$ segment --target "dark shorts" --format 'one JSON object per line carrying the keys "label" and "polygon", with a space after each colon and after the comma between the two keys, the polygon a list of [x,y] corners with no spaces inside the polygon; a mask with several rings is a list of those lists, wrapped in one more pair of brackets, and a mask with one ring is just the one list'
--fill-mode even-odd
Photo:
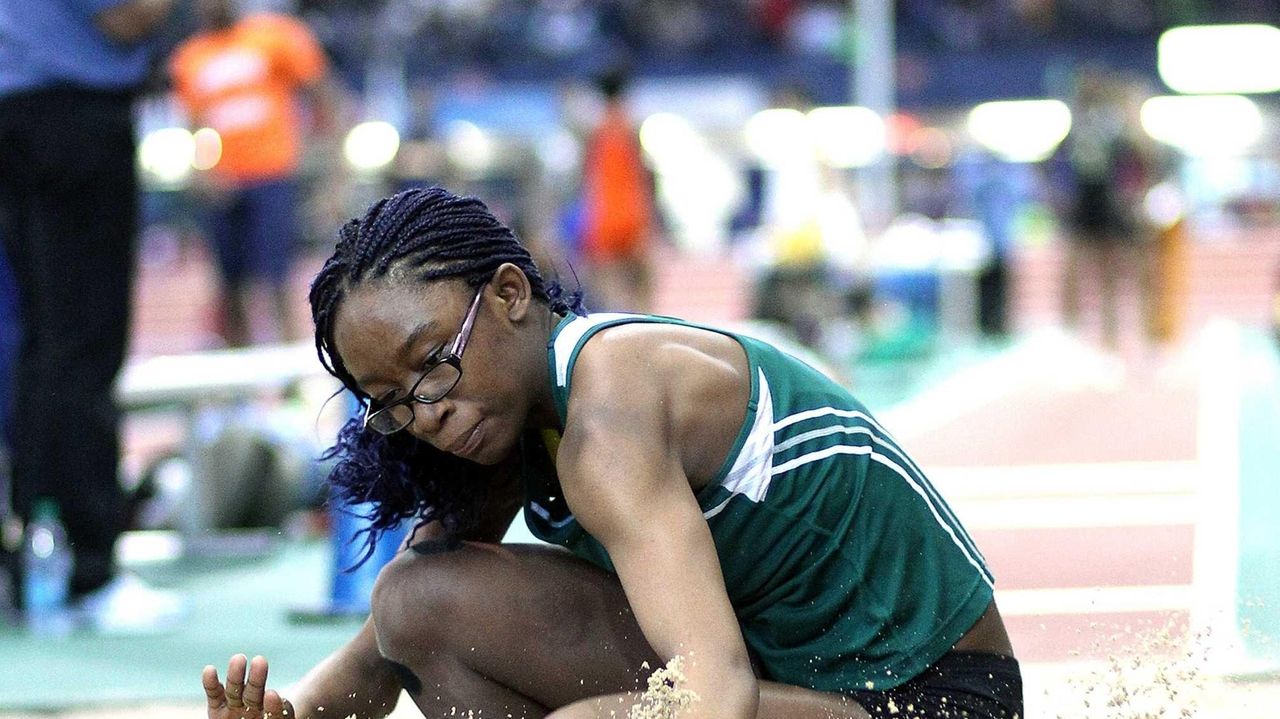
{"label": "dark shorts", "polygon": [[231,192],[207,213],[211,244],[223,281],[238,284],[249,279],[264,279],[280,285],[287,277],[295,248],[295,186],[293,180],[283,179],[247,184]]}
{"label": "dark shorts", "polygon": [[1024,716],[1022,679],[1017,659],[988,653],[951,651],[921,674],[904,684],[886,691],[856,691],[851,694],[875,719],[1017,719]]}

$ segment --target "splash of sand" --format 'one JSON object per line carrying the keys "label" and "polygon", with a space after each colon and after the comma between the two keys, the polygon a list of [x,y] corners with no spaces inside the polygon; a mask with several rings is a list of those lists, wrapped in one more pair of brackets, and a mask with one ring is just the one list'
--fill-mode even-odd
{"label": "splash of sand", "polygon": [[1202,632],[1180,637],[1170,624],[1154,631],[1137,634],[1139,646],[1110,653],[1104,667],[1085,676],[1068,680],[1077,691],[1077,698],[1081,706],[1067,714],[1058,713],[1058,719],[1073,719],[1077,716],[1092,716],[1107,719],[1189,719],[1195,716],[1205,687],[1208,637]]}
{"label": "splash of sand", "polygon": [[694,691],[679,687],[686,679],[683,672],[684,658],[677,654],[665,666],[656,670],[649,676],[646,690],[638,702],[631,707],[628,713],[628,719],[677,719],[679,711],[688,707],[700,698]]}

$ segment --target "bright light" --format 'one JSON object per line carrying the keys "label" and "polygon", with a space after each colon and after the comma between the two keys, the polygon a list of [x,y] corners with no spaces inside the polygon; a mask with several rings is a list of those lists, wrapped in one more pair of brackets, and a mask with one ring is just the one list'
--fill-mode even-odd
{"label": "bright light", "polygon": [[564,174],[572,172],[578,167],[581,160],[581,149],[573,135],[566,130],[562,130],[541,137],[537,142],[535,150],[543,165],[550,172],[556,174]]}
{"label": "bright light", "polygon": [[463,120],[456,120],[449,123],[445,129],[446,154],[451,163],[464,171],[475,174],[482,174],[488,170],[495,161],[496,151],[494,140],[487,133],[474,123]]}
{"label": "bright light", "polygon": [[348,132],[343,145],[344,157],[351,166],[358,171],[373,172],[383,169],[393,161],[399,149],[400,139],[398,131],[389,123],[382,121],[368,121],[356,125]]}
{"label": "bright light", "polygon": [[690,123],[683,117],[670,113],[656,113],[645,119],[639,128],[639,136],[642,148],[657,165],[663,165],[673,162],[679,162],[680,157],[687,157],[690,152],[700,151],[703,143]]}
{"label": "bright light", "polygon": [[814,140],[810,133],[806,116],[798,110],[787,108],[774,108],[758,112],[747,121],[745,128],[745,136],[747,147],[766,168],[778,168],[799,162],[806,163],[813,160]]}
{"label": "bright light", "polygon": [[809,126],[820,156],[829,166],[840,168],[852,168],[869,166],[885,154],[886,146],[886,128],[884,120],[875,112],[869,108],[854,106],[822,107],[811,110],[807,115]]}
{"label": "bright light", "polygon": [[184,128],[171,127],[155,130],[145,135],[138,147],[139,163],[144,171],[160,182],[168,184],[178,184],[187,179],[191,172],[195,155],[195,141],[191,133]]}
{"label": "bright light", "polygon": [[673,235],[680,246],[686,248],[704,248],[718,246],[723,240],[723,232],[730,214],[740,203],[743,190],[740,178],[724,159],[712,151],[707,142],[686,118],[672,113],[652,114],[642,122],[639,132],[642,148],[651,159],[657,176],[657,197],[673,218]]}
{"label": "bright light", "polygon": [[690,249],[710,249],[721,245],[725,241],[724,233],[730,215],[741,203],[743,191],[741,178],[724,159],[704,149],[701,153],[690,156],[684,164],[672,164],[658,174],[658,195],[673,218],[673,233],[680,247]]}
{"label": "bright light", "polygon": [[1184,93],[1266,93],[1280,90],[1280,28],[1269,25],[1215,25],[1173,28],[1163,33],[1158,42],[1158,71],[1163,81],[1174,91]]}
{"label": "bright light", "polygon": [[1141,106],[1140,117],[1143,128],[1153,138],[1195,156],[1228,156],[1242,153],[1259,140],[1263,130],[1262,116],[1258,107],[1251,99],[1238,95],[1200,95],[1196,96],[1163,96],[1150,98]]}
{"label": "bright light", "polygon": [[1186,212],[1186,201],[1175,183],[1167,181],[1154,186],[1144,195],[1143,205],[1144,215],[1157,227],[1161,229],[1168,229],[1172,227],[1184,217]]}
{"label": "bright light", "polygon": [[977,105],[969,112],[968,129],[973,138],[997,156],[1010,162],[1037,162],[1048,158],[1065,138],[1070,129],[1072,120],[1070,110],[1063,102],[1056,100],[1019,100],[988,102]]}
{"label": "bright light", "polygon": [[208,127],[197,129],[193,136],[193,151],[192,166],[198,170],[208,170],[217,165],[221,158],[223,147],[221,138],[217,131]]}

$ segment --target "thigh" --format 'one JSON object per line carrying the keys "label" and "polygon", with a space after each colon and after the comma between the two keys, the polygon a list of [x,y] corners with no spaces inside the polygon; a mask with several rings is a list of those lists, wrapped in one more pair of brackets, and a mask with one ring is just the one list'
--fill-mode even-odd
{"label": "thigh", "polygon": [[244,218],[244,204],[242,191],[238,189],[228,189],[221,193],[202,199],[202,212],[207,244],[213,256],[221,279],[226,286],[238,286],[246,275],[246,249],[247,243]]}
{"label": "thigh", "polygon": [[402,553],[382,571],[374,592],[373,609],[380,649],[388,659],[425,673],[443,657],[463,663],[470,672],[547,708],[560,707],[589,696],[631,691],[640,686],[659,660],[639,630],[617,577],[554,547],[535,545],[486,545],[463,543],[451,545],[423,545]]}
{"label": "thigh", "polygon": [[282,179],[258,184],[246,190],[246,253],[249,258],[249,273],[255,277],[268,280],[275,284],[281,283],[286,279],[296,246],[296,195],[295,184],[292,180]]}

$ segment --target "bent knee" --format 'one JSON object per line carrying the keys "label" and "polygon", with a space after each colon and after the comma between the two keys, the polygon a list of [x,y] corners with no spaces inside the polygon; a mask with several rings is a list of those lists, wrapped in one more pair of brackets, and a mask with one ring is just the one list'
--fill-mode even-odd
{"label": "bent knee", "polygon": [[424,551],[407,550],[400,553],[381,570],[373,589],[371,600],[371,610],[380,652],[389,659],[404,658],[417,647],[430,646],[437,649],[447,646],[451,636],[466,635],[461,629],[470,623],[469,600],[480,589],[475,586],[475,573],[467,568],[475,562],[474,550],[457,542],[430,546]]}

